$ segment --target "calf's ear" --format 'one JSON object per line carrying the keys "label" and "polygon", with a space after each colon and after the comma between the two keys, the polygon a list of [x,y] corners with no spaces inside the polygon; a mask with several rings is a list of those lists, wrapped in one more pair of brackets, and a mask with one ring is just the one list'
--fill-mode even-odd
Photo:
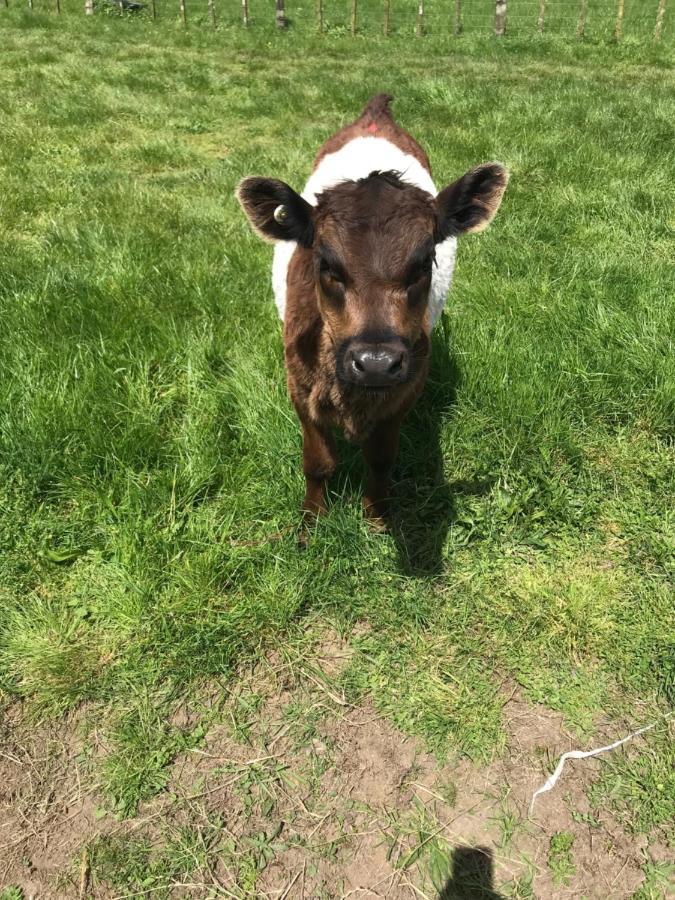
{"label": "calf's ear", "polygon": [[237,197],[244,211],[256,232],[264,239],[272,241],[295,241],[306,247],[312,246],[314,231],[312,207],[288,185],[280,180],[257,177],[248,177],[240,183],[237,190]]}
{"label": "calf's ear", "polygon": [[505,167],[498,163],[486,163],[469,171],[456,181],[441,191],[436,198],[438,213],[438,234],[437,239],[441,241],[448,237],[464,233],[481,231],[488,226],[498,210],[509,179],[509,174]]}

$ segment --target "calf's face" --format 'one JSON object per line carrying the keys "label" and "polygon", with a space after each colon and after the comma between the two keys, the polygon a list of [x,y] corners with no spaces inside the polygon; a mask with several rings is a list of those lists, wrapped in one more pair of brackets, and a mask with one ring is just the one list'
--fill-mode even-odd
{"label": "calf's face", "polygon": [[337,374],[341,381],[372,389],[384,390],[407,381],[413,376],[426,349],[423,326],[435,252],[434,234],[436,218],[433,200],[429,195],[389,174],[377,174],[358,182],[345,182],[320,196],[314,215],[314,267],[317,301],[324,325],[333,342]]}
{"label": "calf's face", "polygon": [[284,183],[273,179],[247,178],[239,186],[238,197],[254,228],[267,240],[294,240],[313,251],[315,291],[320,315],[334,348],[337,377],[343,382],[373,390],[389,390],[413,378],[428,350],[428,330],[424,326],[437,244],[449,237],[485,228],[496,213],[509,177],[503,167],[493,163],[475,168],[434,197],[402,180],[396,173],[374,173],[359,181],[346,181],[320,195],[314,208]]}

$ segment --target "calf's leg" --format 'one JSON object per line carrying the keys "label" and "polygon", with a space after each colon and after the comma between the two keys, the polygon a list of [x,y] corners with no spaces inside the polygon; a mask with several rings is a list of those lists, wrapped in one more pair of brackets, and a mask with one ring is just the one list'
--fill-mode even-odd
{"label": "calf's leg", "polygon": [[369,518],[383,521],[388,513],[389,485],[390,474],[398,452],[401,418],[397,417],[379,423],[362,446],[363,453],[369,469],[363,503],[365,515]]}
{"label": "calf's leg", "polygon": [[305,518],[311,518],[326,512],[325,489],[326,482],[336,470],[337,456],[334,439],[330,431],[322,429],[311,422],[302,420],[303,434],[303,469],[306,481],[306,492],[302,507]]}

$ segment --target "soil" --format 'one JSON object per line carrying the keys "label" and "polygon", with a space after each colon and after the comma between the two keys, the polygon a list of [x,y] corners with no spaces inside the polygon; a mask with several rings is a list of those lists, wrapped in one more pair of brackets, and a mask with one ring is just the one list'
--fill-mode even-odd
{"label": "soil", "polygon": [[[243,731],[236,729],[237,696],[232,701],[232,715],[208,730],[203,746],[176,759],[167,791],[140,807],[135,818],[120,822],[96,808],[101,801],[93,775],[92,729],[85,745],[82,735],[86,709],[54,726],[28,729],[18,705],[6,710],[0,736],[0,886],[20,885],[26,898],[112,897],[115,893],[87,870],[86,847],[99,836],[142,833],[159,843],[165,826],[211,821],[218,815],[231,852],[218,852],[190,883],[176,884],[170,896],[207,897],[211,889],[225,896],[309,900],[324,898],[500,898],[506,890],[538,898],[629,898],[642,883],[648,837],[627,833],[609,811],[591,810],[586,793],[603,762],[597,758],[569,763],[554,790],[539,797],[532,816],[527,816],[531,798],[560,754],[579,745],[566,730],[561,715],[525,701],[514,688],[505,697],[503,720],[508,737],[506,752],[484,767],[459,758],[441,766],[419,741],[400,733],[370,705],[351,706],[331,684],[350,657],[350,647],[331,632],[308,660],[291,663],[277,655],[242,681],[242,691],[257,697],[257,712]],[[547,864],[551,838],[558,832],[572,833],[574,873],[560,884]],[[263,841],[270,849],[248,894],[241,892],[242,860],[251,858]],[[194,723],[195,712],[184,708],[177,715],[182,722]],[[654,842],[649,854],[660,858],[668,851]],[[611,732],[600,728],[597,744]],[[105,750],[94,745],[94,758]]]}

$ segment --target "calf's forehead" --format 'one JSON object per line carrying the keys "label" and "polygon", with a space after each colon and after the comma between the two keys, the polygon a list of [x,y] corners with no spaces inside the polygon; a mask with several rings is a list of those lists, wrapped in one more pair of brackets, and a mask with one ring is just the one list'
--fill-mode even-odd
{"label": "calf's forehead", "polygon": [[409,185],[391,185],[382,179],[373,178],[344,184],[322,194],[317,207],[316,222],[317,245],[327,244],[343,258],[344,264],[348,267],[354,264],[373,270],[383,270],[382,274],[396,274],[397,269],[406,265],[411,253],[433,236],[436,220],[436,214],[433,198],[422,190]]}

